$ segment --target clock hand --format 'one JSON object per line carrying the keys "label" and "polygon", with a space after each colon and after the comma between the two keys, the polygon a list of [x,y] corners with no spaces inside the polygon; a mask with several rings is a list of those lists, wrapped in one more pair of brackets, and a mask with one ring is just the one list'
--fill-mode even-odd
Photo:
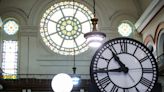
{"label": "clock hand", "polygon": [[97,73],[102,73],[115,72],[120,72],[124,71],[120,68],[107,70],[105,67],[105,69],[101,69],[94,71]]}
{"label": "clock hand", "polygon": [[113,56],[115,60],[116,61],[117,61],[120,66],[120,67],[125,68],[125,64],[122,63],[117,55],[112,51],[111,51]]}
{"label": "clock hand", "polygon": [[120,66],[121,70],[125,73],[128,73],[129,70],[128,67],[124,66],[126,65],[122,63],[117,55],[112,51],[111,51],[115,60],[116,61],[117,61]]}
{"label": "clock hand", "polygon": [[135,81],[129,73],[127,73],[130,78],[134,83]]}

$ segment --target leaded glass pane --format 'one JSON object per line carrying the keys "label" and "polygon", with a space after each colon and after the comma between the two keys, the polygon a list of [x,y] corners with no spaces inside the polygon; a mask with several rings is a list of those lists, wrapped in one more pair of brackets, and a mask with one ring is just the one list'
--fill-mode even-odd
{"label": "leaded glass pane", "polygon": [[9,35],[13,35],[19,30],[19,26],[14,20],[10,20],[6,22],[5,21],[3,28],[5,32]]}
{"label": "leaded glass pane", "polygon": [[86,43],[86,39],[84,37],[84,33],[90,32],[92,28],[92,25],[90,20],[93,16],[92,12],[86,7],[80,3],[74,2],[64,1],[66,2],[62,2],[55,4],[45,11],[40,22],[40,33],[43,40],[46,45],[53,51],[60,54],[67,55],[73,55],[74,53],[74,48],[75,50],[75,54],[78,54],[87,50],[88,48]]}
{"label": "leaded glass pane", "polygon": [[118,27],[118,32],[123,36],[128,36],[132,33],[133,29],[131,25],[129,23],[125,22],[121,23]]}
{"label": "leaded glass pane", "polygon": [[16,41],[3,41],[3,53],[2,54],[3,58],[2,56],[3,60],[2,65],[2,69],[4,73],[3,74],[4,79],[16,79],[17,71],[17,65],[18,51],[18,42]]}

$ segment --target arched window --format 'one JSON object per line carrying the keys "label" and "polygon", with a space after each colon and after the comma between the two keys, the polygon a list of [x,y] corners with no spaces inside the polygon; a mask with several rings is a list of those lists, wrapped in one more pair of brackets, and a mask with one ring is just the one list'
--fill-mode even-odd
{"label": "arched window", "polygon": [[129,21],[125,20],[121,22],[118,27],[118,32],[121,36],[125,36],[126,37],[130,36],[134,29],[132,23]]}
{"label": "arched window", "polygon": [[45,45],[48,46],[49,49],[54,52],[57,53],[64,55],[73,55],[75,50],[75,54],[78,54],[83,52],[87,50],[88,48],[87,44],[86,43],[86,39],[84,38],[84,34],[91,31],[92,27],[92,25],[90,19],[93,17],[93,13],[85,6],[81,4],[76,2],[72,2],[66,1],[67,2],[63,2],[57,3],[53,5],[48,9],[45,12],[42,17],[40,24],[40,34]]}
{"label": "arched window", "polygon": [[3,74],[3,78],[6,79],[16,79],[17,77],[17,71],[18,55],[18,48],[17,33],[18,29],[19,31],[19,26],[16,20],[12,18],[10,18],[6,19],[3,23],[3,28],[2,26],[3,30],[1,35],[2,39],[2,69],[4,73]]}

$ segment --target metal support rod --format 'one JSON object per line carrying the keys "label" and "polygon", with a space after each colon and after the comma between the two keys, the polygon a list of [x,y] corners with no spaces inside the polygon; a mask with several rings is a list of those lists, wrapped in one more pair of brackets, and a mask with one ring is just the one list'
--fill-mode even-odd
{"label": "metal support rod", "polygon": [[96,13],[95,4],[95,0],[93,0],[93,5],[94,17],[96,17]]}

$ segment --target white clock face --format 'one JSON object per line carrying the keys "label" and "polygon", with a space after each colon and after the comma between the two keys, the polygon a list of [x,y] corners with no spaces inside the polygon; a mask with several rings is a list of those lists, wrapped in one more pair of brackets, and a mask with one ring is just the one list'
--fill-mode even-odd
{"label": "white clock face", "polygon": [[132,39],[126,38],[117,38],[107,42],[99,49],[98,49],[93,58],[91,64],[90,69],[91,79],[94,81],[101,92],[150,92],[157,80],[157,65],[154,57],[148,49],[141,43]]}

